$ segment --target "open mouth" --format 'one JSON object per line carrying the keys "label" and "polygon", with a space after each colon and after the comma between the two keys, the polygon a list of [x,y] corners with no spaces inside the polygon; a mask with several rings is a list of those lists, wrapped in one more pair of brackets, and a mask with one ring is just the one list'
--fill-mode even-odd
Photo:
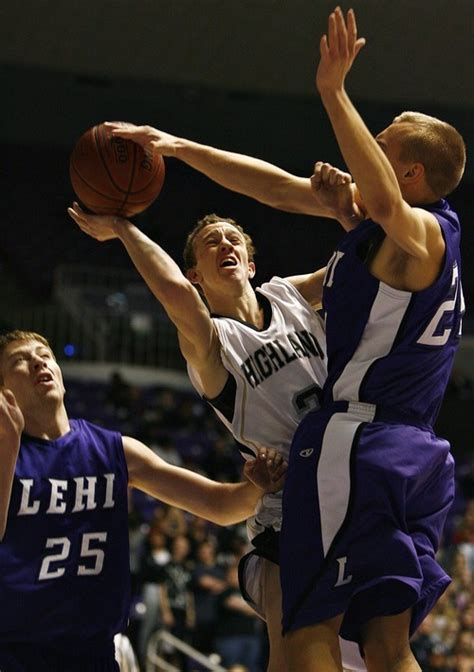
{"label": "open mouth", "polygon": [[237,266],[237,260],[229,257],[222,260],[219,267],[224,268],[233,267]]}
{"label": "open mouth", "polygon": [[39,384],[48,383],[53,381],[53,376],[49,373],[41,373],[37,378],[35,382],[35,384]]}

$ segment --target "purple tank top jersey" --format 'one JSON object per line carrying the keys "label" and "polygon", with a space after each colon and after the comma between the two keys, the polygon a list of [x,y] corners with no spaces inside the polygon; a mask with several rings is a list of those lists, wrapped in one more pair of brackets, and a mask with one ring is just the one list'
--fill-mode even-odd
{"label": "purple tank top jersey", "polygon": [[23,435],[16,469],[5,536],[0,544],[0,642],[38,642],[64,652],[98,651],[109,643],[117,632],[125,628],[129,613],[130,592],[127,511],[127,489],[128,475],[121,436],[81,420],[71,420],[71,432],[57,440],[48,441]]}
{"label": "purple tank top jersey", "polygon": [[436,281],[427,289],[417,292],[396,290],[372,276],[369,272],[365,261],[372,245],[383,236],[382,228],[370,220],[366,220],[347,235],[329,262],[324,283],[323,305],[326,312],[326,326],[328,357],[328,377],[323,392],[323,400],[327,402],[341,400],[367,402],[393,408],[417,417],[431,425],[435,421],[448,380],[460,338],[464,304],[460,279],[460,230],[458,218],[445,200],[425,208],[437,218],[447,245],[442,269]]}

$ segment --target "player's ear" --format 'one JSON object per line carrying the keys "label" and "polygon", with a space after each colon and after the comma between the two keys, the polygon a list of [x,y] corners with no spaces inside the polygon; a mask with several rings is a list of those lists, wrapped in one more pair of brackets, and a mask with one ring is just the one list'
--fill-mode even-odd
{"label": "player's ear", "polygon": [[405,182],[410,182],[412,183],[417,181],[425,175],[425,169],[422,163],[416,163],[412,164],[404,171],[403,176]]}
{"label": "player's ear", "polygon": [[195,268],[191,268],[186,271],[186,276],[191,283],[194,284],[199,284],[202,280],[202,274],[194,267]]}
{"label": "player's ear", "polygon": [[256,271],[255,263],[253,262],[249,262],[249,276],[251,280],[255,275]]}

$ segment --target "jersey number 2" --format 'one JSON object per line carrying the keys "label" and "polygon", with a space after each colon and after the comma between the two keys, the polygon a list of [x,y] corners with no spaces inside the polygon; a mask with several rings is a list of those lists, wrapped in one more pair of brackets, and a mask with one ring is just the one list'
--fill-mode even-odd
{"label": "jersey number 2", "polygon": [[[96,542],[105,543],[107,538],[107,532],[96,532],[94,533],[85,533],[82,535],[80,559],[93,558],[92,564],[79,564],[76,572],[78,576],[88,576],[100,574],[103,568],[104,560],[104,551],[100,548],[90,546]],[[38,578],[40,581],[48,579],[59,578],[64,575],[66,570],[64,566],[58,566],[54,569],[50,567],[51,563],[65,561],[69,556],[71,548],[71,541],[66,537],[48,538],[45,545],[45,549],[52,549],[56,548],[60,551],[44,556]]]}
{"label": "jersey number 2", "polygon": [[[452,328],[450,327],[443,328],[443,320],[449,318],[453,321],[456,316],[458,292],[460,296],[459,307],[458,309],[460,314],[459,323],[459,328],[457,336],[461,336],[462,323],[461,319],[465,309],[464,298],[462,288],[459,277],[458,265],[454,263],[452,273],[451,296],[441,304],[425,330],[416,343],[424,345],[435,346],[442,346],[446,344],[451,334]],[[442,333],[439,332],[443,329]]]}

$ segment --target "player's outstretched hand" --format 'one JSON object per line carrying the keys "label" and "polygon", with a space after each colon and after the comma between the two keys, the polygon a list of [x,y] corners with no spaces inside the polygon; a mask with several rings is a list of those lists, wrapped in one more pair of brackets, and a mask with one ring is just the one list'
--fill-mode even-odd
{"label": "player's outstretched hand", "polygon": [[356,201],[358,194],[356,187],[352,180],[352,175],[337,168],[328,163],[318,161],[314,167],[314,172],[310,179],[311,183],[312,189],[317,195],[317,201],[329,208],[335,213],[336,217],[341,223],[345,230],[349,230],[357,226],[363,218],[363,213]]}
{"label": "player's outstretched hand", "polygon": [[21,410],[18,405],[15,397],[12,391],[4,387],[0,387],[0,444],[6,446],[8,450],[18,450],[21,435],[24,429],[24,418]]}
{"label": "player's outstretched hand", "polygon": [[244,476],[255,485],[267,493],[279,491],[283,486],[285,476],[288,464],[279,453],[275,449],[261,448],[258,453],[255,459],[248,460],[244,466]]}
{"label": "player's outstretched hand", "polygon": [[147,125],[139,126],[130,123],[120,122],[105,122],[105,125],[111,130],[113,135],[133,141],[142,146],[144,150],[150,150],[155,151],[164,156],[174,156],[177,151],[180,140],[181,139],[177,137]]}
{"label": "player's outstretched hand", "polygon": [[365,38],[357,38],[357,25],[354,11],[349,9],[346,20],[341,9],[337,7],[330,15],[328,21],[328,33],[322,36],[320,43],[320,61],[316,76],[316,84],[318,91],[322,94],[328,91],[334,91],[343,89],[345,78],[361,48],[365,45]]}
{"label": "player's outstretched hand", "polygon": [[114,215],[97,215],[84,212],[77,202],[74,202],[72,207],[69,207],[67,211],[71,218],[76,222],[83,232],[101,242],[113,239],[118,237],[118,228],[128,221]]}

